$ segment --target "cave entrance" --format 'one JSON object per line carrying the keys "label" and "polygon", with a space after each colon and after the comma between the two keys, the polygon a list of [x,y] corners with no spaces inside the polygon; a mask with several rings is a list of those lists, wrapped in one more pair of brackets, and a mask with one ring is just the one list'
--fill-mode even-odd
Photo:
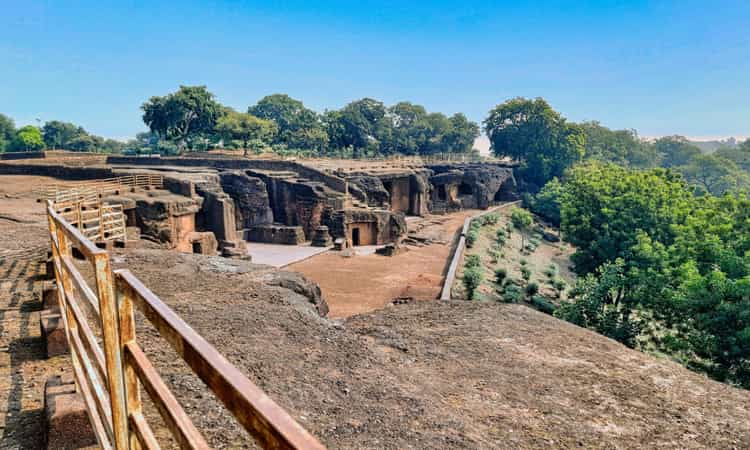
{"label": "cave entrance", "polygon": [[360,242],[360,229],[358,228],[353,228],[352,233],[352,242],[353,246],[357,246],[361,245]]}
{"label": "cave entrance", "polygon": [[192,252],[195,254],[203,254],[203,246],[201,242],[197,241],[196,241],[192,243]]}
{"label": "cave entrance", "polygon": [[437,189],[437,193],[438,199],[443,201],[447,200],[447,193],[446,186],[444,185],[439,185]]}
{"label": "cave entrance", "polygon": [[459,195],[473,195],[473,189],[471,185],[467,183],[463,182],[458,186],[458,191]]}

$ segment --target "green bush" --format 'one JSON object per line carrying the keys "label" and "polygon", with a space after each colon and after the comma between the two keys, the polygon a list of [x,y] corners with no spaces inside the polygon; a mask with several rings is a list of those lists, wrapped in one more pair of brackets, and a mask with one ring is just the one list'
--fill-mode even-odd
{"label": "green bush", "polygon": [[498,223],[499,219],[499,215],[495,213],[491,213],[484,216],[484,224],[487,225],[494,225]]}
{"label": "green bush", "polygon": [[464,270],[463,279],[463,284],[466,289],[468,297],[470,300],[475,298],[476,290],[481,284],[483,280],[483,272],[480,268],[476,267],[468,267]]}
{"label": "green bush", "polygon": [[522,258],[519,262],[519,264],[523,267],[524,267],[528,265],[528,261],[524,258]]}
{"label": "green bush", "polygon": [[466,238],[466,243],[467,247],[472,248],[478,239],[479,235],[478,231],[476,229],[472,229],[467,233]]}
{"label": "green bush", "polygon": [[526,293],[527,296],[531,297],[538,293],[539,289],[539,287],[538,283],[534,282],[529,282],[525,289]]}
{"label": "green bush", "polygon": [[550,302],[546,297],[539,295],[534,295],[531,300],[531,303],[535,308],[544,313],[552,315],[556,309],[555,305]]}
{"label": "green bush", "polygon": [[481,260],[480,256],[475,254],[470,254],[472,255],[467,255],[465,261],[465,267],[468,268],[481,267]]}
{"label": "green bush", "polygon": [[520,287],[515,284],[511,283],[507,283],[501,293],[503,301],[510,303],[516,303],[520,302],[523,298],[523,294]]}
{"label": "green bush", "polygon": [[522,267],[521,270],[522,277],[525,281],[529,281],[531,277],[531,270],[527,267]]}
{"label": "green bush", "polygon": [[553,263],[551,263],[548,267],[544,269],[543,273],[552,281],[558,274],[559,270],[557,265]]}
{"label": "green bush", "polygon": [[507,276],[507,270],[504,268],[499,268],[495,270],[495,281],[498,285],[502,285],[505,280],[506,280]]}
{"label": "green bush", "polygon": [[488,254],[492,263],[495,264],[497,263],[500,257],[500,252],[494,249],[489,249]]}

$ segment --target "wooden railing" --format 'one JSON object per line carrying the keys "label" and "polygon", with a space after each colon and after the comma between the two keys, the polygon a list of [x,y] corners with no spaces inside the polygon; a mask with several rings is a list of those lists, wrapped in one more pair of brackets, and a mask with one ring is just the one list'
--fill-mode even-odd
{"label": "wooden railing", "polygon": [[121,204],[104,204],[99,198],[92,200],[84,200],[80,199],[62,202],[51,202],[52,208],[65,220],[76,228],[85,238],[96,241],[124,241],[126,237],[126,218]]}
{"label": "wooden railing", "polygon": [[163,176],[156,174],[138,174],[106,179],[94,180],[72,184],[53,184],[41,186],[36,190],[37,198],[43,201],[49,200],[56,203],[74,200],[80,198],[90,199],[137,188],[144,188],[148,187],[163,188]]}
{"label": "wooden railing", "polygon": [[[148,395],[181,448],[199,449],[210,448],[158,373],[138,342],[135,329],[135,309],[139,310],[142,314],[260,445],[265,448],[324,449],[321,444],[247,378],[212,346],[127,270],[111,271],[108,253],[97,247],[67,221],[48,203],[47,212],[59,302],[70,350],[76,382],[87,409],[92,426],[102,449],[159,449],[159,444],[143,412],[141,397],[143,391]],[[76,247],[92,267],[96,284],[95,290],[89,287],[73,261],[71,247]],[[86,317],[94,317],[93,322],[101,328],[101,347]]]}

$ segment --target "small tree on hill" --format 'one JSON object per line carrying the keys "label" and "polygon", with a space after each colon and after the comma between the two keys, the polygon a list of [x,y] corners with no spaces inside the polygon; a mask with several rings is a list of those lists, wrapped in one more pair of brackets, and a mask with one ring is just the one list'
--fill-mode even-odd
{"label": "small tree on hill", "polygon": [[511,221],[514,227],[518,230],[522,240],[522,244],[521,249],[525,248],[525,238],[524,231],[528,229],[532,225],[533,221],[532,215],[527,211],[523,209],[515,208],[511,214]]}

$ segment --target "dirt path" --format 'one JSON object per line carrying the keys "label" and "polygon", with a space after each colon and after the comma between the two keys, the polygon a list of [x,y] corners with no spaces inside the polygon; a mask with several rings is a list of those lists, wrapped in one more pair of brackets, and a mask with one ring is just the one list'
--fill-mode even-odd
{"label": "dirt path", "polygon": [[49,375],[60,372],[68,363],[67,358],[63,356],[47,360],[39,326],[39,310],[41,306],[37,285],[44,272],[43,260],[48,245],[42,204],[37,203],[30,192],[32,186],[45,177],[1,176],[0,181],[0,268],[0,449],[43,449],[44,441],[43,393],[45,382]]}
{"label": "dirt path", "polygon": [[439,297],[445,270],[455,233],[463,224],[465,218],[478,212],[471,210],[440,216],[431,216],[424,219],[410,220],[410,228],[418,227],[420,236],[434,240],[432,244],[420,247],[411,245],[403,252],[391,257],[374,254],[365,256],[343,257],[339,252],[329,252],[289,266],[288,270],[297,271],[319,284],[330,309],[329,316],[336,318],[347,317],[382,308],[398,297],[409,297],[419,300],[430,300]]}

